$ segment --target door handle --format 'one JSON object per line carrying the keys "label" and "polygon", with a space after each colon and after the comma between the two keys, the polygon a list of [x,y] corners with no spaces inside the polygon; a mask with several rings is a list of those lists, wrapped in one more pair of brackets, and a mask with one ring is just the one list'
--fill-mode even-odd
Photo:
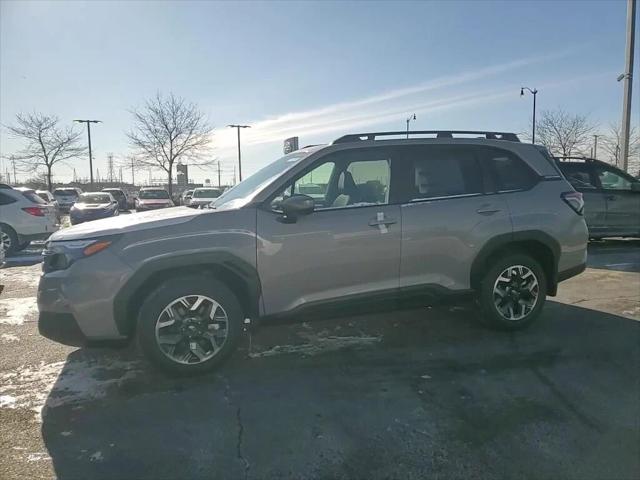
{"label": "door handle", "polygon": [[498,209],[490,207],[486,207],[484,208],[482,207],[475,211],[479,214],[487,216],[492,215],[500,211],[500,209]]}
{"label": "door handle", "polygon": [[386,226],[391,225],[397,223],[397,220],[390,218],[377,218],[369,221],[369,226],[375,227],[377,226],[384,225]]}

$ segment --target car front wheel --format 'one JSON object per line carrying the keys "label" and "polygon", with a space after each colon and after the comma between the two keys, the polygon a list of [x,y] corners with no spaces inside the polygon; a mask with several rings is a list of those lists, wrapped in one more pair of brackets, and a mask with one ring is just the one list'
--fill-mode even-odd
{"label": "car front wheel", "polygon": [[233,292],[220,282],[211,277],[194,275],[178,277],[166,281],[159,286],[146,298],[140,310],[138,318],[138,340],[143,353],[158,367],[169,372],[181,374],[195,374],[209,371],[222,363],[235,349],[240,337],[243,318],[241,306]]}
{"label": "car front wheel", "polygon": [[547,281],[543,270],[539,263],[528,255],[515,253],[507,255],[491,264],[481,282],[477,298],[482,310],[484,320],[491,326],[508,330],[516,330],[526,327],[538,317],[546,300],[547,290]]}

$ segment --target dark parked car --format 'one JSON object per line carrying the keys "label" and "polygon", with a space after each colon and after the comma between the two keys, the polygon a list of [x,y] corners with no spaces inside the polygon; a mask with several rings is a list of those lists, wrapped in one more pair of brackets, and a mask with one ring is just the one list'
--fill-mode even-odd
{"label": "dark parked car", "polygon": [[591,238],[616,237],[640,237],[640,181],[627,173],[611,165],[594,159],[570,157],[556,159],[560,169],[567,179],[578,192],[582,193],[585,204],[585,217]]}
{"label": "dark parked car", "polygon": [[101,191],[105,192],[110,193],[118,203],[118,209],[121,211],[128,210],[128,200],[126,195],[123,190],[116,188],[105,188]]}
{"label": "dark parked car", "polygon": [[118,203],[110,193],[104,192],[90,192],[81,194],[70,210],[70,222],[74,225],[88,221],[115,216],[119,214]]}

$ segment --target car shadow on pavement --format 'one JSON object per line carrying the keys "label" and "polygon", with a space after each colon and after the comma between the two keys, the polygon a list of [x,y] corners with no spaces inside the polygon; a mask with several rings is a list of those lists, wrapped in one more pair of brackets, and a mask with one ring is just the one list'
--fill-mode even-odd
{"label": "car shadow on pavement", "polygon": [[631,478],[640,471],[639,448],[640,390],[637,368],[640,363],[640,321],[550,301],[539,321],[523,332],[507,333],[488,330],[480,325],[472,307],[436,308],[261,329],[252,339],[251,352],[246,345],[220,371],[197,378],[171,378],[155,372],[128,351],[78,350],[70,354],[47,399],[43,413],[42,435],[59,479],[92,478],[453,478]]}

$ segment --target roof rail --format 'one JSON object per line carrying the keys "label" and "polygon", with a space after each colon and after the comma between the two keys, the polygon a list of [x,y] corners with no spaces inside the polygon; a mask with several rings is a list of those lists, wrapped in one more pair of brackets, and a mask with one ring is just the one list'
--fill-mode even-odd
{"label": "roof rail", "polygon": [[376,137],[393,136],[404,136],[423,135],[427,134],[432,135],[436,135],[436,138],[455,138],[454,135],[477,135],[482,136],[486,139],[511,141],[516,142],[521,142],[515,133],[503,132],[481,131],[447,130],[421,130],[419,131],[409,131],[375,132],[344,135],[333,141],[333,144],[357,142],[360,141],[373,141],[379,139]]}

